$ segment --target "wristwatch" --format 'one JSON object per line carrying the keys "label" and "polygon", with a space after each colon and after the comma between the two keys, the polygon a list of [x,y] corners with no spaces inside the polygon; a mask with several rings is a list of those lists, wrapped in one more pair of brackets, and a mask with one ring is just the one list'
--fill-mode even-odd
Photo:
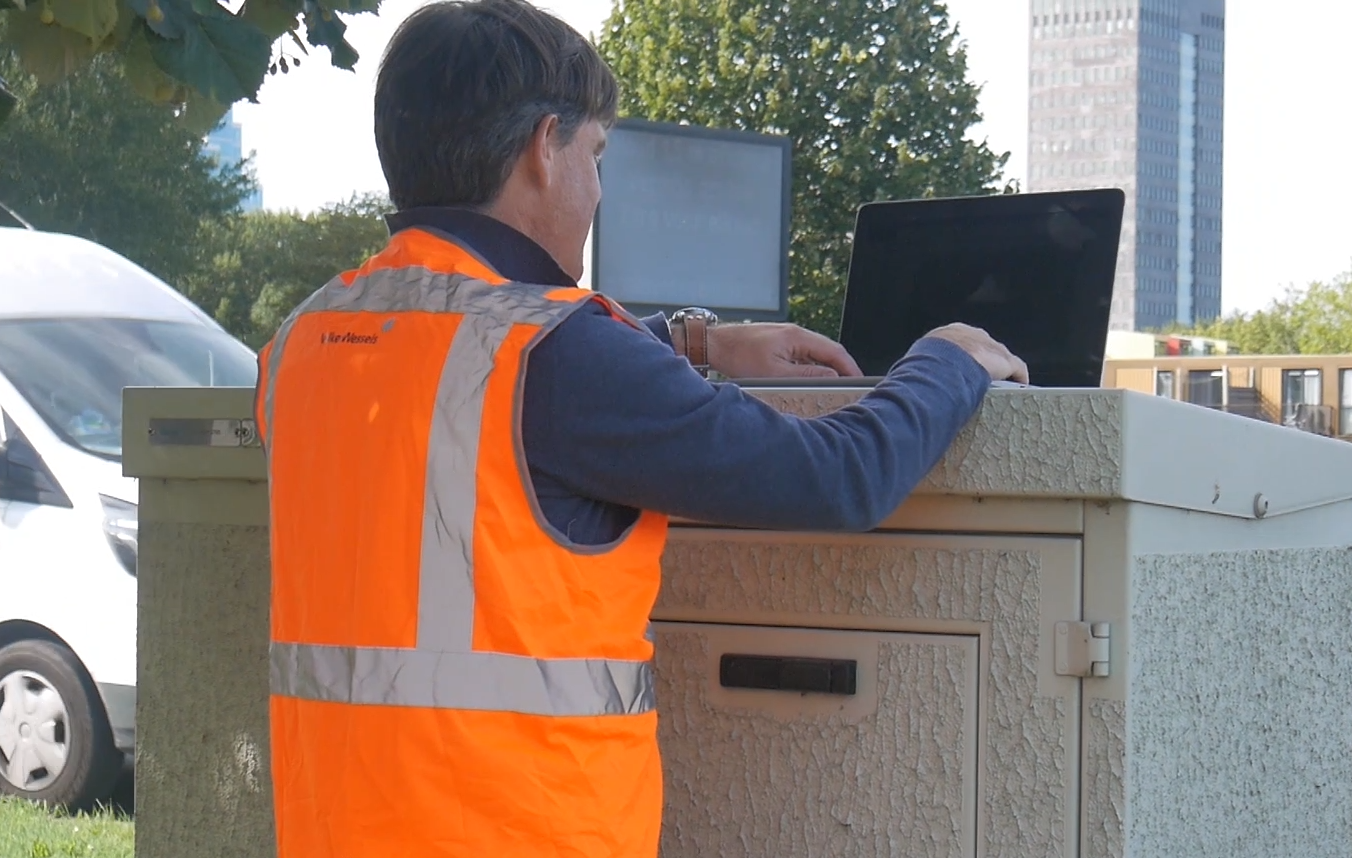
{"label": "wristwatch", "polygon": [[708,343],[708,328],[718,323],[718,318],[711,310],[698,307],[689,307],[676,311],[671,318],[671,324],[681,324],[684,334],[684,346],[685,356],[695,370],[707,378],[710,370],[708,359],[709,352]]}

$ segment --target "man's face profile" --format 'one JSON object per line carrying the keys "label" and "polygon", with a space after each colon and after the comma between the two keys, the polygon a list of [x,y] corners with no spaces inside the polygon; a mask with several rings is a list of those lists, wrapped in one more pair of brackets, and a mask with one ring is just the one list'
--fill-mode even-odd
{"label": "man's face profile", "polygon": [[558,146],[560,135],[557,120],[552,118],[545,121],[553,125],[546,133],[546,145],[550,147],[545,172],[548,177],[540,205],[551,214],[547,248],[562,268],[574,279],[580,279],[584,268],[583,249],[601,197],[599,162],[606,143],[606,129],[600,122],[593,120],[583,122],[568,142]]}

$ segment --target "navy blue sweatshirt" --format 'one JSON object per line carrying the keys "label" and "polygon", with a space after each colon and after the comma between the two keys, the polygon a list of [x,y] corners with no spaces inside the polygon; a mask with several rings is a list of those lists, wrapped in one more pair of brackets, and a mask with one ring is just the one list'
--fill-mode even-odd
{"label": "navy blue sweatshirt", "polygon": [[[854,404],[811,420],[780,413],[730,383],[710,383],[674,352],[666,319],[660,315],[643,319],[651,334],[612,320],[600,304],[592,301],[542,339],[528,357],[521,415],[523,452],[543,516],[568,542],[596,546],[617,540],[642,509],[727,525],[774,529],[864,531],[872,528],[895,509],[936,464],[963,426],[974,416],[991,384],[988,373],[960,348],[944,340],[925,338],[915,344],[881,383]],[[428,208],[389,215],[390,231],[421,227],[448,235],[509,280],[548,287],[576,285],[544,249],[516,230],[487,216],[460,209]]]}

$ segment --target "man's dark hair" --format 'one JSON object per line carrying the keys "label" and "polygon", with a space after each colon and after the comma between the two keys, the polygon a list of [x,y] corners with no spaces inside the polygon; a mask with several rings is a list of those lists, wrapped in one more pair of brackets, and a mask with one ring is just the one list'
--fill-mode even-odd
{"label": "man's dark hair", "polygon": [[618,88],[612,72],[587,40],[561,20],[521,0],[443,0],[420,8],[401,24],[386,50],[376,81],[374,123],[377,149],[392,201],[400,210],[422,206],[485,206],[497,197],[541,120],[557,114],[561,139],[566,144],[585,121],[593,119],[610,126],[617,115]]}

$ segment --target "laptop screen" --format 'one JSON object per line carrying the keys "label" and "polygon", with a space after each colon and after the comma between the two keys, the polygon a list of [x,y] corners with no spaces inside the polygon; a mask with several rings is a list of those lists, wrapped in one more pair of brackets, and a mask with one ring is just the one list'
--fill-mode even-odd
{"label": "laptop screen", "polygon": [[1032,385],[1044,387],[1096,387],[1100,385],[1125,196],[1119,188],[1078,191],[871,203],[859,208],[839,339],[869,376],[883,375],[924,333],[954,321],[982,327],[1028,363]]}

